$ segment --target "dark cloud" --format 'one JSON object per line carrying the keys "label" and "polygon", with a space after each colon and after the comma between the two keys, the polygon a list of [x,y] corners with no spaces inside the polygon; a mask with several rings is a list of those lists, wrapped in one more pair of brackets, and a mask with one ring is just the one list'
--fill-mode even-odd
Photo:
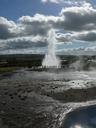
{"label": "dark cloud", "polygon": [[15,32],[16,25],[13,21],[9,21],[5,18],[4,17],[0,17],[0,39],[6,39],[11,38],[17,36],[16,31]]}
{"label": "dark cloud", "polygon": [[56,21],[57,23],[58,17],[52,16],[46,16],[41,14],[37,14],[32,17],[28,16],[22,16],[19,20],[20,23],[24,29],[23,28],[23,33],[27,34],[25,35],[31,35],[29,34],[36,35],[41,35],[46,36],[48,32],[52,27],[53,29],[53,27],[55,23]]}
{"label": "dark cloud", "polygon": [[86,3],[82,6],[80,7],[75,6],[63,9],[62,8],[61,15],[62,16],[64,20],[61,22],[61,26],[63,26],[65,30],[74,31],[80,31],[91,30],[96,29],[96,9],[93,8],[90,4]]}
{"label": "dark cloud", "polygon": [[78,40],[88,41],[92,41],[90,42],[96,41],[96,31],[94,32],[89,32],[81,34],[80,33],[77,37]]}
{"label": "dark cloud", "polygon": [[17,40],[19,41],[14,42],[16,41],[13,42],[11,41],[7,43],[7,45],[6,49],[22,49],[36,47],[45,47],[46,45],[46,43],[44,42],[37,41],[39,42],[37,43],[31,41],[23,40]]}
{"label": "dark cloud", "polygon": [[47,39],[43,39],[37,36],[38,37],[33,38],[35,37],[31,38],[33,37],[20,37],[22,38],[18,37],[20,38],[9,39],[4,41],[5,40],[0,41],[1,48],[0,49],[2,50],[15,49],[13,50],[20,49],[25,49],[35,47],[35,48],[38,47],[45,47],[47,45],[46,40]]}
{"label": "dark cloud", "polygon": [[68,42],[66,43],[70,42],[73,42],[74,40],[85,41],[83,42],[88,42],[93,43],[91,42],[96,42],[96,31],[89,31],[91,32],[87,31],[85,32],[77,33],[75,33],[71,34],[73,33],[69,34],[62,34],[58,36],[57,35],[57,40],[61,42],[66,42],[64,43]]}

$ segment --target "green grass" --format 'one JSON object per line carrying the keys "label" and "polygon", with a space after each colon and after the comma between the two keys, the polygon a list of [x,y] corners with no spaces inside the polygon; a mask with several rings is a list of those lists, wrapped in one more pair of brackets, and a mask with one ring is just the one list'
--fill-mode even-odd
{"label": "green grass", "polygon": [[18,69],[18,67],[0,67],[0,73],[5,73],[14,71]]}

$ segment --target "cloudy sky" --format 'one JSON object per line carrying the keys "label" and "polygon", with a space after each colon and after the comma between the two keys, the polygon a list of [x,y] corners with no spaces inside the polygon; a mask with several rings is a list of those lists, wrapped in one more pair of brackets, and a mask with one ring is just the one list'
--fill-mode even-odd
{"label": "cloudy sky", "polygon": [[59,54],[96,54],[96,0],[0,0],[0,54],[24,53],[28,54],[29,53],[42,53],[42,54],[47,52],[48,40],[47,42],[48,37],[48,33],[53,29],[55,31],[56,45],[56,53]]}

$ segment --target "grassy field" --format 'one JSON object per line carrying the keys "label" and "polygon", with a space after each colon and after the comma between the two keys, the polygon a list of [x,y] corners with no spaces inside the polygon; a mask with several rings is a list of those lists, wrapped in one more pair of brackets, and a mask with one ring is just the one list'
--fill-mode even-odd
{"label": "grassy field", "polygon": [[18,69],[18,67],[0,67],[0,74],[3,73],[12,72]]}
{"label": "grassy field", "polygon": [[[42,61],[44,57],[44,55],[31,54],[25,55],[27,54],[19,54],[21,55],[17,54],[16,55],[14,54],[12,55],[0,55],[0,73],[4,73],[5,71],[5,73],[14,71],[15,70],[19,67],[19,68],[23,68],[21,67],[26,68],[24,67],[30,68],[34,67],[35,71],[37,66],[38,67],[42,65]],[[65,55],[62,55],[58,56],[60,59],[61,63],[61,67],[64,69],[82,70],[89,70],[93,68],[94,69],[96,69],[96,56],[81,56]]]}

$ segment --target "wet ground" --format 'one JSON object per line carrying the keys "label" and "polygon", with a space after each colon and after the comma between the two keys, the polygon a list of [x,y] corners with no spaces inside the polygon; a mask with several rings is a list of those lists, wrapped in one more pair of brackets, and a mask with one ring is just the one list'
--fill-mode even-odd
{"label": "wet ground", "polygon": [[14,73],[2,74],[0,77],[0,128],[96,128],[96,95],[96,72],[94,71],[51,71],[42,71],[42,72],[27,70],[29,69],[24,69],[13,72]]}

